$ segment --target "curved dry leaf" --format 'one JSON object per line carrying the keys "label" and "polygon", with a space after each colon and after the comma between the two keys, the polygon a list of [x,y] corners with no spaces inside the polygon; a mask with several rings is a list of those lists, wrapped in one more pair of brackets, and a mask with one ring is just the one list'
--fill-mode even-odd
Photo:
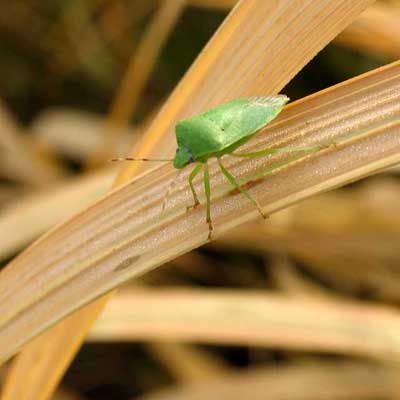
{"label": "curved dry leaf", "polygon": [[400,11],[399,7],[381,2],[377,2],[375,5],[369,8],[335,39],[336,42],[356,49],[367,51],[372,53],[385,55],[391,59],[398,59],[400,54],[400,27],[399,23],[400,15]]}
{"label": "curved dry leaf", "polygon": [[[223,101],[225,95],[229,92],[231,96],[266,92],[272,93],[284,85],[310,58],[342,29],[362,10],[372,1],[368,0],[359,0],[350,4],[345,1],[333,2],[322,0],[317,3],[313,1],[308,2],[283,0],[275,3],[267,3],[263,1],[243,2],[236,9],[229,22],[225,23],[176,91],[150,130],[140,151],[148,152],[151,148],[160,149],[170,144],[166,140],[164,146],[159,145],[163,134],[171,132],[172,125],[179,112],[183,114],[198,111],[208,103]],[[130,178],[135,168],[126,168],[120,182]],[[232,69],[226,70],[226,65],[232,65],[236,59],[241,62]],[[218,71],[224,70],[224,80],[218,80]],[[83,312],[83,325],[87,326],[86,308]],[[254,57],[249,57],[249,53],[242,53],[246,47],[250,50]],[[93,305],[96,310],[95,315],[100,310],[104,301],[102,300],[97,308]],[[321,20],[330,20],[331,24],[320,24]],[[58,356],[63,359],[68,356],[64,352]],[[265,42],[258,40],[261,36],[266,38]],[[250,75],[245,73],[250,69],[254,72]],[[48,337],[44,336],[43,345],[47,342]],[[40,345],[30,351],[40,350]],[[52,340],[53,345],[57,345],[57,340]],[[76,348],[75,339],[72,347]],[[285,34],[289,27],[289,34]],[[270,79],[265,79],[266,74]],[[46,360],[41,364],[46,365]]]}
{"label": "curved dry leaf", "polygon": [[[360,15],[357,19],[335,38],[336,43],[356,49],[385,55],[391,59],[398,59],[400,52],[400,27],[399,23],[400,15],[400,10],[398,6],[388,3],[378,2],[370,7]],[[190,5],[207,8],[215,9],[228,10],[237,4],[237,0],[188,0]]]}
{"label": "curved dry leaf", "polygon": [[[0,357],[5,358],[13,353],[28,339],[80,306],[101,295],[131,278],[150,270],[175,257],[206,242],[208,229],[204,221],[204,207],[186,214],[184,207],[192,202],[186,182],[188,171],[181,175],[173,190],[166,211],[161,212],[164,195],[176,173],[169,164],[152,170],[110,194],[95,205],[62,226],[52,231],[11,263],[0,273]],[[349,182],[396,163],[400,161],[400,62],[394,64],[293,104],[286,109],[276,123],[263,130],[251,144],[249,150],[279,145],[318,144],[334,143],[338,144],[314,154],[281,155],[248,160],[233,158],[226,164],[242,182],[248,182],[249,190],[259,201],[265,212],[270,213],[285,207],[309,196]],[[226,183],[214,164],[211,169],[211,181],[213,189],[213,215],[216,235],[258,216],[252,205]],[[201,182],[196,182],[202,198]]]}
{"label": "curved dry leaf", "polygon": [[[237,97],[271,94],[276,94],[325,46],[355,18],[373,2],[372,0],[355,0],[350,3],[344,0],[331,1],[327,0],[282,0],[271,2],[260,0],[242,0],[231,12],[176,88],[148,130],[141,144],[131,152],[132,156],[157,156],[175,153],[175,141],[174,128],[176,121]],[[140,167],[136,163],[127,164],[118,179],[118,183],[123,183],[132,178]]]}
{"label": "curved dry leaf", "polygon": [[[104,118],[100,116],[86,112],[69,109],[64,109],[58,108],[44,111],[36,118],[30,127],[30,132],[32,137],[31,144],[41,152],[45,151],[60,154],[73,160],[84,161],[100,144],[105,123]],[[121,154],[125,154],[140,133],[135,129],[124,129],[121,133],[121,137],[114,144],[115,152],[112,156],[116,157]]]}
{"label": "curved dry leaf", "polygon": [[63,173],[55,167],[42,161],[37,156],[28,145],[20,131],[19,127],[4,103],[0,101],[0,169],[3,175],[9,178],[16,179],[32,185],[41,186],[48,184],[48,182],[53,181],[60,177]]}
{"label": "curved dry leaf", "polygon": [[344,191],[327,193],[276,214],[265,224],[255,223],[247,224],[239,229],[231,231],[216,242],[212,246],[240,249],[253,252],[283,252],[300,261],[325,281],[348,291],[358,292],[364,289],[373,292],[375,298],[395,301],[399,299],[400,288],[399,277],[400,250],[398,246],[400,227],[400,218],[395,212],[400,194],[400,183],[395,179],[376,177],[355,188]]}
{"label": "curved dry leaf", "polygon": [[238,0],[186,0],[188,3],[188,5],[199,7],[212,8],[225,10],[234,7],[238,2]]}
{"label": "curved dry leaf", "polygon": [[116,295],[110,302],[89,335],[89,340],[100,341],[139,341],[163,340],[221,344],[232,344],[246,346],[263,346],[296,350],[318,351],[360,355],[390,360],[400,359],[400,314],[395,308],[341,300],[304,298],[246,290],[202,290],[157,288],[152,290],[138,289]]}
{"label": "curved dry leaf", "polygon": [[379,398],[397,398],[399,393],[398,370],[394,368],[386,368],[379,365],[369,365],[353,362],[327,362],[315,364],[311,363],[269,369],[255,369],[248,372],[237,373],[225,378],[185,387],[175,387],[142,397],[143,400],[218,400],[223,399],[240,400],[244,399],[261,400],[269,399],[274,400],[290,399],[295,400],[316,400],[349,399],[372,400]]}
{"label": "curved dry leaf", "polygon": [[114,155],[115,144],[121,137],[138,104],[141,94],[149,78],[151,72],[162,48],[184,9],[186,5],[186,0],[163,0],[156,11],[141,40],[138,47],[131,57],[119,90],[107,120],[102,142],[90,156],[87,165],[92,166],[104,163],[108,159]]}
{"label": "curved dry leaf", "polygon": [[204,349],[198,347],[185,345],[180,343],[169,342],[167,343],[156,341],[157,342],[147,344],[147,348],[158,361],[168,369],[170,375],[173,376],[175,381],[179,381],[183,384],[191,384],[200,382],[220,376],[225,375],[233,369],[227,365],[216,355]]}
{"label": "curved dry leaf", "polygon": [[105,194],[115,178],[116,172],[114,168],[109,170],[90,174],[80,178],[63,182],[48,190],[37,193],[26,195],[19,200],[1,209],[0,216],[0,232],[8,232],[8,235],[2,235],[0,242],[0,260],[11,256],[44,232],[64,220],[91,204]]}

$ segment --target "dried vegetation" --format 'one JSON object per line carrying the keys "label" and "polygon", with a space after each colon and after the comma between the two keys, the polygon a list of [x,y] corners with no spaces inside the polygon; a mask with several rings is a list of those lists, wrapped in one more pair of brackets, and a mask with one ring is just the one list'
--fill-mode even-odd
{"label": "dried vegetation", "polygon": [[[12,2],[0,15],[0,53],[8,54],[0,79],[0,263],[0,358],[1,400],[92,399],[145,399],[150,400],[207,399],[399,399],[400,319],[400,251],[399,182],[400,144],[400,5],[399,1],[352,0],[244,0],[74,1],[68,2]],[[118,167],[107,162],[110,157],[128,153],[137,156],[171,156],[175,150],[174,127],[176,120],[240,96],[283,92],[295,98],[277,119],[248,144],[250,151],[276,145],[333,144],[318,153],[283,154],[249,160],[226,157],[226,163],[272,217],[263,222],[245,197],[231,189],[214,165],[210,165],[215,239],[208,243],[203,206],[186,214],[191,195],[187,186],[187,170],[178,176],[170,165],[125,164]],[[210,39],[181,80],[190,50]],[[166,210],[161,212],[164,195],[175,178]],[[77,360],[62,378],[85,340]],[[195,181],[203,200],[202,180]]]}

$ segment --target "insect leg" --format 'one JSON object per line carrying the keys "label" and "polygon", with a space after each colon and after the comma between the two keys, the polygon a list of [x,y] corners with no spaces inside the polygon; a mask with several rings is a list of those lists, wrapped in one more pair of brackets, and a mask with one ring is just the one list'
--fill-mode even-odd
{"label": "insect leg", "polygon": [[241,157],[254,158],[267,155],[278,153],[284,153],[302,151],[309,151],[311,152],[318,151],[324,148],[329,147],[329,145],[317,146],[290,147],[272,148],[270,148],[258,151],[246,153],[232,153],[230,154],[236,157]]}
{"label": "insect leg", "polygon": [[211,240],[213,229],[211,218],[211,193],[210,188],[209,171],[207,162],[205,163],[204,164],[204,184],[206,199],[206,220],[208,224],[209,228],[209,230],[208,239]]}
{"label": "insect leg", "polygon": [[230,183],[237,189],[242,193],[255,205],[262,216],[263,218],[267,218],[267,217],[263,212],[257,200],[254,198],[242,187],[240,185],[236,180],[224,166],[222,163],[220,158],[217,158],[220,167],[222,172]]}
{"label": "insect leg", "polygon": [[193,182],[194,179],[203,167],[202,163],[198,163],[189,176],[189,183],[192,194],[193,195],[194,203],[192,206],[188,206],[187,208],[187,212],[190,208],[194,208],[200,204],[199,200],[194,187]]}
{"label": "insect leg", "polygon": [[183,169],[180,169],[176,174],[174,178],[175,179],[172,179],[170,184],[169,185],[165,195],[164,196],[162,204],[162,212],[164,212],[166,208],[167,202],[171,193],[172,190],[178,180],[181,173],[182,173]]}

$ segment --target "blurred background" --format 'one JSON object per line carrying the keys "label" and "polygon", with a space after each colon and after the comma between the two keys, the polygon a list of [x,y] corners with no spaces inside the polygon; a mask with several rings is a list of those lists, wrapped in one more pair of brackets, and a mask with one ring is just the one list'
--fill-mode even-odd
{"label": "blurred background", "polygon": [[[398,308],[400,297],[400,218],[397,211],[400,192],[399,168],[392,169],[343,188],[317,197],[272,216],[268,223],[253,222],[125,286],[109,307],[68,370],[57,395],[61,399],[113,400],[138,399],[385,399],[400,398],[400,315]],[[17,1],[0,3],[0,266],[4,265],[43,232],[93,202],[109,189],[118,170],[106,160],[127,154],[141,136],[147,125],[234,5],[235,0],[195,1],[117,0]],[[400,58],[400,0],[380,1],[373,5],[305,67],[283,91],[293,101]],[[203,322],[202,313],[215,313],[215,325]],[[162,304],[167,304],[177,315],[163,314]],[[260,309],[270,317],[258,318]],[[239,313],[240,318],[230,321],[231,315]]]}

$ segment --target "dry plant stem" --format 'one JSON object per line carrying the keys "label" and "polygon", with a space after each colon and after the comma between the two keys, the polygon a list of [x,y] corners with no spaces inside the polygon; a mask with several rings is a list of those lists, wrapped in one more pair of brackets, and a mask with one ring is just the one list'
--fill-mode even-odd
{"label": "dry plant stem", "polygon": [[[90,313],[85,309],[81,314],[81,330],[77,328],[80,313],[72,319],[75,326],[71,326],[70,318],[52,331],[47,332],[36,340],[32,345],[25,349],[21,356],[15,362],[14,369],[10,375],[2,399],[13,399],[15,390],[20,391],[17,397],[21,399],[46,399],[50,397],[70,360],[78,348],[90,326],[102,310],[104,305],[107,301],[107,296],[89,307]],[[172,2],[168,0],[163,0],[162,4],[155,16],[138,49],[134,54],[130,64],[122,82],[118,97],[111,111],[107,126],[107,132],[106,140],[99,148],[99,152],[95,152],[89,161],[89,166],[108,158],[112,153],[111,149],[120,135],[126,131],[126,127],[132,114],[159,52],[169,33],[174,26],[185,5],[184,0],[176,0]],[[43,354],[42,349],[47,347],[49,342],[53,345],[52,358],[45,355],[41,357],[40,362],[32,363],[30,354]],[[24,385],[21,390],[19,376],[24,374],[30,370],[30,375],[35,377],[35,381],[30,385]],[[66,337],[63,332],[70,332]],[[35,382],[41,382],[37,386]]]}
{"label": "dry plant stem", "polygon": [[[64,321],[71,330],[64,330],[64,324],[59,324],[54,327],[51,332],[64,340],[56,341],[48,340],[44,346],[43,334],[30,343],[18,357],[18,362],[13,363],[2,392],[2,399],[26,399],[37,400],[36,394],[40,394],[40,398],[46,399],[50,399],[55,389],[54,385],[48,384],[54,381],[58,382],[59,378],[63,374],[65,366],[71,362],[72,358],[75,353],[72,349],[78,350],[84,338],[85,332],[82,328],[83,322],[86,322],[86,329],[90,329],[92,322],[91,317],[99,307],[99,300],[87,307],[79,313],[71,315]],[[71,351],[60,353],[58,348],[61,344],[67,345]],[[110,296],[104,296],[100,301],[104,304],[108,301]],[[28,373],[26,368],[21,368],[21,365],[31,366]],[[60,360],[60,355],[65,358]],[[86,319],[82,318],[86,313]],[[74,331],[73,328],[80,328]],[[39,341],[38,346],[34,345]]]}
{"label": "dry plant stem", "polygon": [[238,0],[187,0],[188,4],[194,6],[199,7],[212,8],[225,10],[234,7],[238,2]]}
{"label": "dry plant stem", "polygon": [[[0,231],[11,233],[2,239],[2,246],[0,250],[0,259],[11,255],[24,245],[35,238],[41,233],[55,225],[55,223],[78,211],[104,194],[111,185],[115,172],[110,170],[86,176],[76,182],[72,182],[50,192],[39,195],[26,197],[14,207],[5,210],[3,217],[0,213]],[[73,339],[73,349],[77,349],[90,325],[88,309],[93,312],[98,309],[89,306],[68,318],[29,344],[14,364],[12,385],[8,384],[3,394],[4,398],[12,398],[25,399],[28,386],[33,393],[40,391],[45,398],[51,394],[51,390],[48,384],[53,376],[57,380],[64,370],[55,367],[60,367],[60,360],[57,364],[54,355],[59,352],[60,341],[65,346],[67,340]],[[208,354],[203,354],[196,349],[184,348],[176,343],[171,350],[170,342],[167,349],[162,345],[151,346],[151,350],[164,361],[175,377],[187,383],[224,373],[225,368],[213,359],[209,360]],[[29,385],[24,378],[25,385],[18,384],[26,373],[26,369],[18,368],[22,365],[31,366],[29,374],[30,378]],[[37,216],[41,214],[43,209],[52,211],[40,220],[40,225],[27,223],[31,220],[37,221]],[[82,320],[82,324],[78,323],[79,319],[78,314]],[[75,336],[77,332],[82,332],[82,335]],[[54,336],[58,338],[59,342],[54,340]],[[64,356],[68,355],[63,351]],[[86,320],[87,324],[83,325]]]}
{"label": "dry plant stem", "polygon": [[217,381],[204,383],[181,388],[176,387],[142,397],[141,400],[218,400],[222,399],[239,400],[247,399],[258,400],[280,400],[284,399],[299,400],[319,400],[346,399],[375,400],[379,398],[392,399],[397,399],[399,391],[398,370],[394,368],[387,368],[377,365],[372,365],[353,362],[336,362],[300,363],[298,365],[292,365],[267,369],[254,369],[247,372],[238,373]]}
{"label": "dry plant stem", "polygon": [[231,344],[247,346],[264,346],[285,349],[328,352],[366,356],[391,361],[400,360],[400,313],[392,307],[336,299],[310,298],[273,294],[252,290],[219,290],[161,289],[155,290],[143,289],[117,295],[110,302],[90,334],[89,339],[96,341],[132,341],[163,340],[220,344]]}
{"label": "dry plant stem", "polygon": [[[66,224],[54,230],[17,258],[0,273],[0,357],[5,360],[30,338],[72,311],[133,277],[144,273],[204,243],[207,238],[207,226],[204,221],[204,206],[186,215],[185,206],[190,203],[190,191],[186,183],[188,171],[181,178],[171,196],[167,210],[161,214],[161,205],[167,185],[177,174],[169,164],[155,169],[113,192],[101,201]],[[291,105],[275,123],[258,135],[246,151],[276,145],[306,145],[334,142],[339,145],[311,155],[285,155],[249,160],[230,158],[227,166],[240,181],[251,183],[250,191],[259,201],[265,212],[270,213],[285,207],[311,195],[349,182],[396,163],[400,161],[400,62],[394,64]],[[213,164],[211,171],[211,181],[213,189],[213,215],[216,235],[258,216],[257,211],[240,193],[233,192]],[[196,182],[197,189],[204,200],[201,182]],[[266,175],[273,168],[273,173]]]}
{"label": "dry plant stem", "polygon": [[[276,93],[324,46],[370,4],[373,0],[355,0],[351,4],[346,0],[340,0],[333,3],[329,0],[310,1],[298,0],[280,0],[272,3],[261,0],[247,0],[239,3],[232,14],[219,30],[158,116],[135,155],[149,155],[171,147],[173,140],[173,127],[177,118],[197,112],[230,98],[246,95]],[[127,182],[137,170],[138,166],[132,165],[126,167],[119,179],[120,183]],[[103,212],[99,214],[90,212],[84,216],[82,222],[93,221]],[[48,339],[57,341],[57,337],[49,333],[42,336],[43,345]],[[63,349],[71,350],[65,342],[60,350],[59,360],[66,357],[62,353]],[[93,320],[104,304],[100,301],[99,306],[90,318]],[[30,364],[20,363],[21,368],[30,371]],[[83,315],[82,325],[85,330],[87,316]],[[26,337],[16,344],[15,349],[29,338]],[[46,326],[56,320],[52,319],[45,322]],[[34,334],[40,330],[35,329],[30,333]],[[124,213],[130,210],[129,204]],[[9,349],[10,354],[16,350]],[[266,40],[260,41],[260,36]],[[47,383],[54,386],[54,382]]]}
{"label": "dry plant stem", "polygon": [[320,298],[323,300],[334,300],[339,297],[332,294],[322,287],[313,281],[302,276],[297,270],[293,262],[289,258],[286,253],[282,252],[277,255],[276,253],[272,259],[272,273],[273,279],[278,288],[284,292],[285,294],[299,298],[311,298],[315,300]]}
{"label": "dry plant stem", "polygon": [[[145,19],[158,5],[158,0],[151,0],[146,2],[138,1],[121,6],[119,3],[112,3],[102,9],[99,26],[106,39],[106,43],[112,46],[117,54],[124,55],[131,50],[132,37],[126,33],[133,27],[137,27],[139,23]],[[134,13],[129,13],[129,10],[134,10]]]}
{"label": "dry plant stem", "polygon": [[[15,362],[14,368],[9,377],[2,399],[15,399],[15,390],[19,391],[17,397],[22,400],[31,398],[36,400],[49,398],[70,360],[78,348],[90,326],[102,310],[107,297],[89,307],[90,313],[87,309],[73,317],[71,327],[71,317],[51,331],[47,332],[26,348],[19,358]],[[106,141],[100,145],[89,161],[89,165],[103,161],[113,154],[111,149],[120,135],[126,131],[127,125],[157,57],[168,35],[174,26],[184,7],[185,2],[181,0],[170,1],[163,0],[161,7],[157,12],[138,49],[132,57],[131,62],[121,84],[118,97],[112,108],[107,125],[106,135]],[[20,375],[25,375],[27,370],[35,379],[31,385],[24,385],[21,389],[20,380]],[[48,348],[48,343],[52,343],[53,349],[51,358],[43,354],[42,350]],[[31,353],[42,355],[39,362],[32,363]],[[80,331],[77,327],[80,314],[82,319]],[[63,332],[70,332],[66,337]]]}
{"label": "dry plant stem", "polygon": [[[150,343],[147,347],[160,362],[168,368],[169,373],[173,376],[174,380],[185,385],[217,378],[229,373],[232,369],[223,363],[220,358],[201,348],[168,341],[168,343],[163,342],[159,343],[159,338],[156,338],[154,343]],[[112,298],[119,298],[118,294]]]}
{"label": "dry plant stem", "polygon": [[400,55],[400,27],[399,23],[400,15],[400,8],[387,4],[378,3],[369,8],[335,39],[336,42],[346,46],[371,52],[377,54],[382,54],[394,59],[398,59]]}
{"label": "dry plant stem", "polygon": [[[0,252],[0,260],[10,257],[23,247],[35,239],[41,234],[63,220],[67,219],[83,208],[88,206],[105,194],[111,185],[116,173],[115,169],[110,169],[89,174],[79,179],[64,181],[55,187],[37,194],[28,195],[8,206],[1,209],[0,216],[0,232],[8,232],[7,236],[2,234]],[[46,210],[45,214],[42,210]]]}
{"label": "dry plant stem", "polygon": [[[194,114],[228,100],[243,96],[274,94],[279,92],[297,72],[369,5],[374,2],[370,0],[358,0],[350,2],[343,0],[333,2],[328,0],[280,0],[272,2],[261,0],[245,0],[239,2],[195,62],[150,127],[141,145],[132,152],[131,156],[160,156],[160,149],[169,149],[169,155],[174,154],[175,146],[174,126],[177,120]],[[119,178],[120,183],[132,178],[134,172],[143,167],[136,162],[126,165]]]}
{"label": "dry plant stem", "polygon": [[[400,184],[398,180],[380,175],[351,190],[332,192],[316,197],[296,206],[273,215],[266,224],[254,222],[226,234],[212,246],[239,249],[254,252],[282,252],[300,261],[324,280],[349,292],[359,292],[360,288],[372,290],[376,299],[398,302],[400,290],[399,276],[400,254],[398,245],[400,226],[400,217],[392,211],[397,209],[400,192]],[[276,270],[280,275],[285,272],[281,265]],[[316,292],[308,287],[307,293]]]}
{"label": "dry plant stem", "polygon": [[66,388],[62,388],[56,392],[51,399],[54,400],[84,400],[87,399],[83,397],[79,394],[74,391],[68,390],[64,389]]}
{"label": "dry plant stem", "polygon": [[104,139],[89,158],[88,163],[88,167],[100,164],[111,158],[114,153],[113,148],[121,135],[125,132],[127,126],[136,108],[143,90],[147,82],[159,54],[169,35],[179,18],[185,6],[185,0],[162,0],[161,4],[146,31],[143,38],[139,44],[138,48],[134,51],[121,84],[117,97],[112,106],[105,129],[104,135]]}
{"label": "dry plant stem", "polygon": [[[98,11],[98,4],[94,3],[83,3],[74,1],[63,4],[59,17],[54,20],[52,26],[46,28],[42,42],[46,48],[46,52],[51,54],[53,62],[59,75],[64,76],[74,71],[78,66],[84,69],[93,77],[100,80],[107,79],[107,75],[105,75],[104,65],[109,65],[114,66],[115,61],[111,52],[104,42],[103,37],[98,30],[93,17]],[[61,37],[68,43],[66,47],[61,46],[54,38]],[[93,62],[92,54],[95,54],[103,60],[103,63]]]}
{"label": "dry plant stem", "polygon": [[59,172],[54,168],[41,162],[30,150],[23,138],[19,128],[13,117],[4,104],[0,100],[0,170],[11,178],[36,186],[43,186],[54,180],[59,176]]}
{"label": "dry plant stem", "polygon": [[[67,156],[68,158],[82,162],[100,145],[104,131],[104,118],[98,115],[88,113],[75,110],[59,108],[42,112],[30,126],[31,143],[37,151]],[[136,128],[123,130],[119,139],[114,143],[115,157],[125,153],[132,145],[136,139],[142,132],[142,127]]]}
{"label": "dry plant stem", "polygon": [[[357,18],[354,22],[335,38],[335,42],[339,43],[346,46],[388,56],[392,59],[398,59],[400,54],[400,27],[398,22],[400,17],[400,9],[392,5],[388,4],[377,3],[369,8]],[[238,0],[189,0],[189,5],[208,8],[224,9],[228,10],[236,4]]]}

